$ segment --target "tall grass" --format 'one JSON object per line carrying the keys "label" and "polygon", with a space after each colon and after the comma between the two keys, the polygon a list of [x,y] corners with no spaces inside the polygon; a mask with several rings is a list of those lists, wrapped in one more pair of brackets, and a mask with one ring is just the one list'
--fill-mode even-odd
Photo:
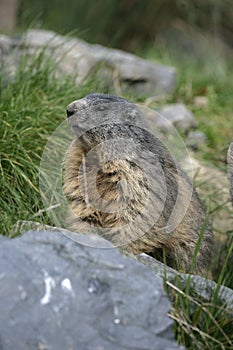
{"label": "tall grass", "polygon": [[[38,57],[30,58],[30,64],[26,55],[22,58],[21,63],[13,82],[9,83],[4,87],[2,86],[0,94],[0,118],[1,122],[0,133],[0,205],[1,209],[0,214],[0,230],[1,234],[7,235],[12,225],[19,219],[32,220],[35,214],[43,207],[40,196],[38,185],[38,173],[41,156],[48,137],[55,129],[66,117],[65,111],[66,105],[73,100],[83,96],[91,90],[91,83],[77,89],[72,77],[65,77],[59,78],[55,77],[55,68],[53,63],[41,53]],[[42,216],[41,220],[49,224],[47,216]],[[6,80],[2,73],[1,79],[2,83]]]}
{"label": "tall grass", "polygon": [[228,350],[232,349],[233,343],[233,321],[232,312],[226,309],[224,305],[220,305],[218,295],[214,295],[208,302],[195,294],[195,289],[188,290],[188,292],[178,287],[179,283],[174,284],[167,281],[167,286],[173,296],[173,307],[169,314],[169,315],[176,323],[175,329],[176,337],[179,343],[184,344],[186,349],[191,350],[221,350]]}

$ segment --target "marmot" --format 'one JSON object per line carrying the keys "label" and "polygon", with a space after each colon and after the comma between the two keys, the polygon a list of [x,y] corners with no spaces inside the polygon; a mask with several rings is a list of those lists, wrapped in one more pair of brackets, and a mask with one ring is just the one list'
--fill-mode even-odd
{"label": "marmot", "polygon": [[104,94],[89,94],[85,98],[75,101],[68,105],[67,112],[68,121],[75,133],[75,137],[67,152],[64,163],[64,182],[63,191],[68,200],[70,207],[67,220],[69,229],[85,233],[91,231],[99,234],[117,246],[121,246],[132,254],[146,253],[161,261],[166,261],[167,265],[184,272],[190,273],[196,245],[201,231],[203,235],[193,272],[197,274],[205,275],[212,255],[212,246],[213,236],[209,225],[206,221],[206,211],[190,181],[186,175],[157,136],[148,130],[145,118],[139,107],[127,100],[120,97]]}

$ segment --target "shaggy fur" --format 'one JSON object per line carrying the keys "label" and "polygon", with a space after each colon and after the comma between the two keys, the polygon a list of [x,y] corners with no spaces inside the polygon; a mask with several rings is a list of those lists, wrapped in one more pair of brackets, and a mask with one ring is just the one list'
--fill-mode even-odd
{"label": "shaggy fur", "polygon": [[[66,154],[64,169],[64,185],[63,190],[70,204],[70,208],[67,219],[68,225],[71,230],[85,233],[96,232],[117,246],[121,246],[128,251],[134,254],[145,252],[162,261],[165,252],[166,261],[169,266],[184,272],[190,271],[195,248],[200,234],[204,226],[206,212],[186,175],[180,168],[160,140],[145,128],[146,123],[143,115],[137,106],[128,101],[116,96],[97,94],[90,94],[81,100],[75,101],[67,107],[68,120],[76,135]],[[212,255],[212,233],[207,223],[194,270],[196,274],[207,274],[207,267]],[[123,142],[122,150],[116,141],[122,139],[133,141],[134,147],[127,148]],[[147,175],[138,160],[143,158],[146,153]],[[92,178],[93,166],[96,170],[96,174]],[[92,156],[88,157],[93,149],[97,149]],[[184,203],[189,202],[185,213]],[[107,147],[102,147],[102,143],[107,143]],[[179,225],[175,225],[178,217]],[[122,152],[123,158],[118,156]]]}

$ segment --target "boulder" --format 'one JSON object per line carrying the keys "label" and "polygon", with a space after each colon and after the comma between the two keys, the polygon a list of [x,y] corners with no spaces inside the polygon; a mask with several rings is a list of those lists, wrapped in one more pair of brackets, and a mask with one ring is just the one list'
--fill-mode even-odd
{"label": "boulder", "polygon": [[167,134],[168,135],[175,131],[176,134],[180,132],[185,133],[186,135],[193,131],[196,132],[192,129],[196,129],[196,120],[192,112],[188,110],[186,106],[180,102],[176,104],[171,104],[165,105],[159,108],[153,109],[154,108],[149,108],[143,104],[138,104],[144,114],[146,119],[149,123],[152,130],[157,131],[161,135]]}
{"label": "boulder", "polygon": [[[146,254],[140,254],[135,257],[138,261],[142,262],[148,266],[151,272],[152,272],[157,276],[164,277],[166,274],[166,283],[169,285],[173,284],[175,286],[181,291],[185,291],[188,283],[190,283],[190,297],[194,296],[195,299],[201,300],[210,304],[215,295],[216,291],[218,288],[217,283],[211,280],[196,275],[192,275],[181,273],[167,266],[151,257]],[[220,286],[218,294],[218,300],[219,306],[225,307],[229,314],[231,318],[233,314],[233,290],[229,288],[224,286]]]}
{"label": "boulder", "polygon": [[188,134],[187,139],[186,137],[185,143],[188,147],[195,151],[199,149],[199,146],[204,144],[206,141],[206,136],[202,131],[196,130],[191,130]]}
{"label": "boulder", "polygon": [[[174,68],[161,65],[155,62],[146,60],[134,55],[120,50],[107,48],[100,45],[92,45],[80,39],[61,36],[51,31],[41,30],[29,30],[20,37],[11,40],[12,53],[16,49],[14,56],[16,66],[18,60],[19,52],[27,52],[32,55],[39,50],[43,50],[58,63],[59,70],[75,77],[77,84],[82,82],[93,72],[98,72],[99,77],[105,86],[110,87],[114,86],[118,93],[128,92],[135,95],[162,95],[173,92],[176,86],[176,73]],[[2,58],[7,61],[9,54],[8,52],[2,52]],[[0,36],[0,47],[2,45]]]}
{"label": "boulder", "polygon": [[[178,130],[185,132],[196,126],[196,122],[193,114],[189,111],[185,105],[181,103],[176,103],[178,104],[172,104],[166,105],[162,107],[158,110],[159,115],[163,117],[158,118],[158,122],[160,125],[160,127],[169,128],[169,125],[172,125],[178,128]],[[169,124],[165,122],[168,120]]]}
{"label": "boulder", "polygon": [[0,298],[0,350],[16,349],[21,350],[42,349],[117,350],[161,350],[184,349],[174,341],[173,322],[167,315],[171,307],[163,288],[163,280],[149,271],[147,267],[140,263],[122,255],[107,242],[105,242],[106,249],[97,248],[98,244],[102,239],[95,236],[86,237],[85,245],[78,244],[73,240],[68,238],[60,232],[31,231],[16,239],[2,239],[0,246],[0,277],[1,281]]}

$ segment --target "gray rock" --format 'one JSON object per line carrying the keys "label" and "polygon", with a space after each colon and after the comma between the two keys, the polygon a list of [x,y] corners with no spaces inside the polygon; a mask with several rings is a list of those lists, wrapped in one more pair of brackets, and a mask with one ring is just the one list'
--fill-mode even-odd
{"label": "gray rock", "polygon": [[186,145],[194,150],[197,150],[201,144],[203,144],[206,140],[206,136],[203,132],[196,130],[194,131],[190,131],[188,134],[187,139],[186,137],[185,143]]}
{"label": "gray rock", "polygon": [[[190,290],[193,291],[193,295],[199,297],[200,299],[210,303],[216,291],[217,285],[215,282],[196,275],[183,274],[167,266],[165,270],[165,265],[151,257],[146,254],[141,254],[136,256],[137,260],[147,265],[153,273],[157,276],[164,277],[166,272],[166,281],[170,282],[176,286],[180,289],[185,290],[187,283],[188,279],[190,279]],[[232,318],[233,312],[233,290],[224,286],[220,286],[218,295],[218,299],[219,305],[226,307],[230,313]]]}
{"label": "gray rock", "polygon": [[100,45],[91,45],[80,39],[74,39],[58,35],[54,32],[42,30],[30,30],[17,40],[12,40],[12,48],[22,49],[21,50],[25,49],[32,54],[38,50],[46,48],[46,52],[57,62],[61,71],[75,76],[78,84],[88,77],[91,72],[95,71],[99,71],[99,77],[104,81],[104,85],[114,85],[118,92],[129,92],[136,95],[158,95],[172,92],[176,85],[176,73],[174,68],[164,66],[154,62],[142,59],[132,54],[124,52],[120,50],[106,48]]}
{"label": "gray rock", "polygon": [[12,43],[12,41],[8,36],[4,35],[0,35],[0,67],[2,79],[4,84],[8,82],[13,79],[14,76],[18,65],[19,65],[19,57],[13,48]]}
{"label": "gray rock", "polygon": [[0,37],[0,50],[5,52],[10,51],[11,46],[12,42],[12,41],[8,36],[1,34]]}
{"label": "gray rock", "polygon": [[185,132],[196,126],[195,118],[194,117],[192,113],[188,110],[186,106],[180,103],[176,104],[172,104],[164,106],[157,111],[161,116],[158,115],[157,122],[159,127],[164,128],[164,129],[169,131],[169,130],[171,126],[172,125]]}
{"label": "gray rock", "polygon": [[[163,283],[161,278],[152,274],[145,265],[123,256],[108,243],[109,249],[99,249],[80,245],[58,232],[35,232],[31,231],[18,238],[3,240],[0,246],[0,277],[1,281],[0,298],[0,349],[5,350],[17,349],[21,350],[42,349],[117,350],[130,349],[137,350],[159,350],[184,349],[174,341],[172,320],[168,318],[167,314],[171,306],[163,289]],[[102,239],[90,236],[86,241],[91,247]]]}

